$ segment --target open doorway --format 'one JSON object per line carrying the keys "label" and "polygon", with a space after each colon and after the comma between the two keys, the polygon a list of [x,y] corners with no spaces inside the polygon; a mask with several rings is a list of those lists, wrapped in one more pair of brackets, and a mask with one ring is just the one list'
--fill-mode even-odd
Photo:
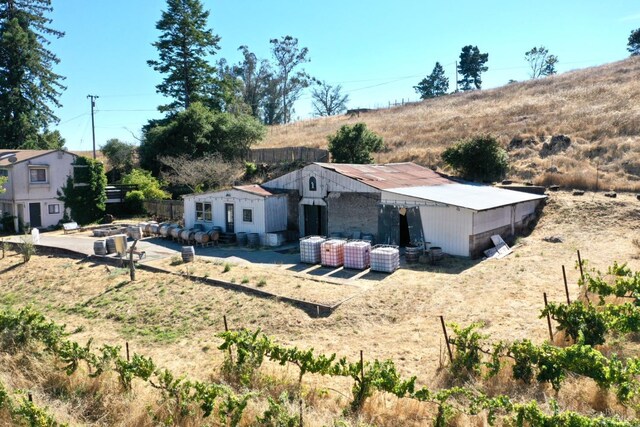
{"label": "open doorway", "polygon": [[406,213],[407,213],[406,209],[400,209],[399,214],[399,228],[400,242],[399,247],[406,247],[410,242],[410,236],[408,220]]}
{"label": "open doorway", "polygon": [[326,217],[325,212],[325,207],[321,206],[311,205],[304,205],[304,233],[306,236],[313,235],[324,236],[326,235],[325,220]]}

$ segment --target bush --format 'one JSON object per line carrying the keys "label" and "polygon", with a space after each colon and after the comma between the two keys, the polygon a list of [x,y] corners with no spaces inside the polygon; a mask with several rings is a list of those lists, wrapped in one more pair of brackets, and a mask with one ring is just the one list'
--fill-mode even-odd
{"label": "bush", "polygon": [[358,123],[352,126],[346,124],[338,130],[336,134],[328,137],[329,145],[329,150],[331,154],[332,162],[337,163],[368,164],[373,162],[372,152],[378,152],[385,148],[384,142],[382,137],[367,129],[366,124],[362,123]]}
{"label": "bush", "polygon": [[97,221],[103,217],[106,207],[106,189],[107,179],[104,170],[103,164],[97,161],[83,157],[78,157],[74,163],[74,172],[73,176],[68,176],[66,185],[57,191],[58,199],[64,203],[65,209],[69,209],[71,213],[71,217],[79,224],[84,225]]}
{"label": "bush", "polygon": [[508,156],[506,152],[500,145],[495,138],[488,136],[477,136],[471,139],[463,140],[445,150],[442,155],[442,159],[452,168],[457,171],[460,175],[466,179],[483,181],[487,180],[492,181],[501,179],[506,173],[508,169]]}
{"label": "bush", "polygon": [[144,206],[145,196],[143,192],[139,190],[135,190],[127,193],[125,197],[125,203],[127,212],[131,214],[140,214],[144,213]]}
{"label": "bush", "polygon": [[144,199],[148,200],[157,199],[169,199],[171,195],[161,189],[161,182],[150,174],[152,172],[141,169],[134,169],[131,173],[124,175],[121,181],[122,184],[133,185],[137,186],[139,191],[143,192]]}

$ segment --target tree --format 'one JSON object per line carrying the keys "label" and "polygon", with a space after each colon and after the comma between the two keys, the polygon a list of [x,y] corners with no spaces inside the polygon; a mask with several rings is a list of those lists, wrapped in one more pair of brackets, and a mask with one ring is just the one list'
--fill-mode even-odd
{"label": "tree", "polygon": [[340,85],[334,86],[329,85],[325,80],[312,90],[312,105],[316,114],[320,116],[329,116],[338,114],[346,110],[346,104],[348,101],[348,95],[341,93],[342,88]]}
{"label": "tree", "polygon": [[525,58],[531,69],[530,78],[535,79],[556,74],[555,66],[558,62],[557,56],[549,54],[548,49],[543,46],[531,48],[533,49],[525,53]]}
{"label": "tree", "polygon": [[8,180],[6,176],[0,176],[0,194],[4,193],[6,190],[6,188],[4,186]]}
{"label": "tree", "polygon": [[52,13],[51,0],[5,0],[0,2],[0,148],[48,148],[45,141],[39,138],[39,133],[48,131],[48,126],[59,121],[53,112],[52,107],[61,107],[58,98],[65,88],[60,81],[65,79],[51,68],[60,61],[55,54],[46,47],[49,43],[47,37],[62,38],[64,33],[53,29],[48,25],[53,21],[45,15]]}
{"label": "tree", "polygon": [[186,155],[176,156],[163,156],[158,159],[163,166],[162,177],[169,183],[175,186],[188,188],[190,192],[194,193],[212,190],[222,187],[226,187],[231,185],[241,178],[243,172],[238,162],[234,161],[224,161],[219,154],[208,154],[194,159]]}
{"label": "tree", "polygon": [[233,69],[234,75],[242,81],[242,94],[244,102],[250,107],[251,113],[254,117],[259,118],[261,109],[263,105],[269,85],[274,78],[272,68],[267,60],[259,60],[256,55],[249,50],[247,46],[240,46],[238,50],[242,51],[243,57],[243,61],[236,65]]}
{"label": "tree", "polygon": [[250,146],[264,137],[265,129],[259,121],[249,115],[213,111],[197,101],[187,109],[171,117],[160,120],[149,122],[143,130],[143,139],[139,148],[140,164],[144,168],[152,171],[155,176],[159,175],[161,166],[157,160],[159,156],[175,156],[186,155],[194,158],[209,154],[218,153],[226,160],[237,159],[246,157]]}
{"label": "tree", "polygon": [[474,138],[463,140],[445,150],[442,155],[442,159],[452,168],[461,174],[464,178],[474,180],[496,180],[502,178],[506,173],[508,169],[508,156],[506,152],[500,145],[496,139],[490,136],[476,136]]}
{"label": "tree", "polygon": [[484,65],[488,60],[489,53],[481,54],[477,46],[468,45],[463,47],[459,57],[458,70],[462,78],[456,82],[458,85],[462,85],[462,91],[473,90],[472,84],[477,89],[481,89],[482,82],[481,77],[482,73],[488,70],[488,67]]}
{"label": "tree", "polygon": [[57,191],[58,199],[64,203],[65,208],[70,210],[72,219],[82,225],[91,223],[100,219],[104,214],[106,207],[106,191],[107,179],[104,170],[103,164],[97,161],[83,157],[77,157],[74,163],[74,171],[73,176],[68,176],[66,185]]}
{"label": "tree", "polygon": [[640,28],[632,30],[628,39],[628,46],[627,50],[631,53],[631,56],[640,56]]}
{"label": "tree", "polygon": [[132,144],[114,138],[108,140],[100,149],[107,158],[111,169],[110,173],[111,177],[111,182],[119,181],[123,174],[129,173],[134,167],[136,147]]}
{"label": "tree", "polygon": [[139,169],[133,169],[131,172],[123,176],[121,180],[121,184],[132,185],[136,185],[143,195],[145,200],[160,199],[166,199],[171,197],[171,195],[161,189],[161,184],[157,179],[152,176],[150,171]]}
{"label": "tree", "polygon": [[304,70],[294,71],[300,65],[310,61],[307,57],[308,53],[308,48],[299,48],[297,38],[288,35],[277,39],[271,39],[272,48],[272,52],[277,70],[277,74],[279,86],[279,93],[282,106],[282,117],[284,123],[290,123],[294,102],[298,99],[302,90],[311,84],[312,79]]}
{"label": "tree", "polygon": [[374,162],[370,152],[378,152],[385,148],[384,142],[382,137],[367,129],[366,123],[357,123],[353,126],[345,125],[340,128],[335,135],[328,136],[329,146],[329,151],[331,155],[332,162],[337,163],[368,164]]}
{"label": "tree", "polygon": [[421,99],[427,99],[436,97],[446,95],[449,87],[449,80],[445,75],[444,70],[440,63],[437,61],[431,74],[419,82],[414,88],[418,94],[420,94]]}
{"label": "tree", "polygon": [[219,48],[220,37],[214,34],[211,29],[206,28],[209,12],[203,10],[203,6],[200,0],[167,0],[167,10],[162,12],[161,19],[157,22],[156,27],[161,33],[159,40],[152,45],[158,49],[160,59],[146,61],[154,70],[166,75],[162,83],[156,86],[157,92],[167,97],[175,99],[170,104],[158,107],[160,111],[175,111],[179,109],[187,109],[193,103],[198,101],[215,108],[219,108],[219,90],[218,83],[215,78],[216,70],[207,60],[208,55],[214,55]]}

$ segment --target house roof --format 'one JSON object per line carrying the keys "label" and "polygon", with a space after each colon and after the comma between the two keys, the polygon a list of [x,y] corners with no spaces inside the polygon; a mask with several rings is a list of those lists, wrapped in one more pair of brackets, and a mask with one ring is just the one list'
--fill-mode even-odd
{"label": "house roof", "polygon": [[259,185],[245,185],[241,186],[234,186],[233,188],[238,190],[265,197],[274,195],[275,194],[271,192],[265,188]]}
{"label": "house roof", "polygon": [[325,169],[332,170],[340,174],[356,180],[377,189],[384,190],[391,188],[398,188],[428,186],[435,186],[449,184],[454,182],[432,170],[413,163],[408,162],[406,163],[394,163],[379,165],[344,164],[330,163],[314,163]]}
{"label": "house roof", "polygon": [[[14,150],[2,149],[0,152],[0,167],[10,166],[14,164],[34,159],[53,152],[62,151],[73,156],[77,156],[75,154],[69,153],[63,150]],[[10,161],[14,159],[16,161]]]}
{"label": "house roof", "polygon": [[454,206],[480,211],[511,205],[528,201],[538,200],[546,198],[547,196],[502,189],[486,185],[471,183],[452,183],[447,185],[410,187],[386,189],[386,193],[397,194]]}

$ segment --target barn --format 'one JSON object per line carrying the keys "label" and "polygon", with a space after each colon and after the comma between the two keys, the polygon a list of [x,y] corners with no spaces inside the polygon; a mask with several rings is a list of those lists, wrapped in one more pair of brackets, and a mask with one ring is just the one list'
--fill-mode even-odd
{"label": "barn", "polygon": [[546,196],[501,189],[488,186],[456,181],[414,163],[398,163],[379,165],[364,165],[321,163],[314,163],[265,183],[261,186],[272,194],[286,193],[288,197],[287,216],[289,229],[295,228],[301,235],[337,235],[356,238],[365,234],[373,235],[375,242],[405,246],[411,242],[426,241],[441,248],[448,254],[469,257],[480,257],[483,251],[492,245],[490,236],[496,234],[506,237],[515,235],[530,223],[535,216],[537,208]]}
{"label": "barn", "polygon": [[259,233],[262,237],[266,233],[280,232],[287,230],[287,195],[274,193],[258,185],[246,185],[244,186],[236,186],[227,190],[187,195],[183,196],[184,204],[184,218],[185,228],[194,228],[197,224],[207,230],[211,229],[215,226],[221,227],[225,233]]}

